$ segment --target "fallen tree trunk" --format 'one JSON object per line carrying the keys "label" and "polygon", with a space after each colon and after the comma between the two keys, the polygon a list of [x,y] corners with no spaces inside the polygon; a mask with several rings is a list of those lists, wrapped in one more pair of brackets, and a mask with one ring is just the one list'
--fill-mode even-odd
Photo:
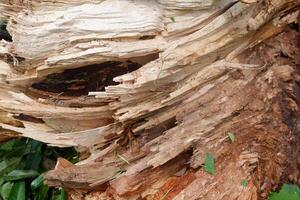
{"label": "fallen tree trunk", "polygon": [[[297,30],[299,13],[299,2],[291,0],[249,1],[222,0],[184,1],[161,0],[153,1],[119,1],[115,0],[99,1],[88,0],[82,1],[4,1],[0,4],[1,18],[8,21],[7,27],[12,37],[12,42],[2,40],[0,50],[1,64],[0,107],[6,115],[0,118],[2,130],[5,134],[16,134],[42,141],[54,146],[65,147],[74,146],[81,154],[81,161],[74,166],[62,160],[58,162],[57,167],[46,174],[46,182],[51,186],[60,186],[70,190],[70,199],[188,199],[265,199],[270,192],[287,180],[298,183],[298,134],[299,72],[299,34]],[[212,155],[215,162],[215,173],[211,175],[202,169],[207,155]],[[250,183],[246,186],[240,183],[246,180]],[[229,133],[236,138],[227,138]]]}

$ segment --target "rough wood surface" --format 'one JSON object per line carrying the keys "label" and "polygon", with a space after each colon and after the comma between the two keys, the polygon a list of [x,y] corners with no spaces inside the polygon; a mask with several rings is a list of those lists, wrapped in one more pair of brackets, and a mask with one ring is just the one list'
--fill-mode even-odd
{"label": "rough wood surface", "polygon": [[[227,199],[254,200],[266,197],[271,190],[276,189],[282,180],[298,181],[296,151],[298,144],[297,132],[295,119],[298,113],[298,68],[300,62],[299,33],[288,24],[296,26],[299,15],[299,2],[294,0],[246,1],[211,0],[195,1],[166,0],[148,1],[115,0],[97,1],[90,0],[54,1],[35,0],[27,1],[12,1],[4,0],[0,3],[1,19],[8,20],[8,29],[12,36],[12,42],[1,40],[0,46],[0,108],[9,117],[0,117],[2,131],[12,134],[35,139],[60,147],[74,146],[90,155],[77,164],[57,167],[46,175],[46,182],[52,186],[62,186],[70,190],[70,197],[74,199],[174,199],[179,200],[206,199]],[[213,176],[205,173],[202,168],[207,152],[214,156],[216,163],[216,172]],[[227,132],[235,133],[236,141],[230,144]],[[241,180],[249,180],[249,187],[241,186]]]}

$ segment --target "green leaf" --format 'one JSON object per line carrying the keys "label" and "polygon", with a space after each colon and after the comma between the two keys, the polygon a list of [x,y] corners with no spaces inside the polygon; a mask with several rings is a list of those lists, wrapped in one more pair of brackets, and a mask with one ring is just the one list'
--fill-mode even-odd
{"label": "green leaf", "polygon": [[7,200],[8,199],[14,184],[12,183],[14,182],[7,182],[0,187],[0,191],[1,197],[5,200]]}
{"label": "green leaf", "polygon": [[4,159],[8,159],[12,157],[21,157],[26,154],[29,153],[30,148],[30,144],[28,144],[27,145],[26,140],[22,139],[14,139],[16,140],[11,140],[3,144],[1,144],[0,149],[0,157]]}
{"label": "green leaf", "polygon": [[5,151],[9,151],[13,150],[14,145],[19,142],[22,142],[19,140],[9,140],[11,141],[6,142],[2,144],[1,143],[0,150],[1,152]]}
{"label": "green leaf", "polygon": [[247,179],[243,179],[241,182],[241,185],[245,187],[249,186],[248,185],[248,180]]}
{"label": "green leaf", "polygon": [[43,175],[41,175],[39,176],[31,182],[30,187],[31,185],[31,189],[34,189],[32,190],[36,189],[41,186],[44,180],[44,179]]}
{"label": "green leaf", "polygon": [[19,181],[15,183],[12,189],[9,197],[8,200],[25,200],[25,182],[23,181]]}
{"label": "green leaf", "polygon": [[116,171],[113,177],[114,178],[115,178],[124,173],[125,172],[127,171],[125,170],[120,168],[120,169]]}
{"label": "green leaf", "polygon": [[21,158],[16,157],[12,157],[14,158],[7,159],[0,162],[0,177],[7,173],[8,173],[13,170],[17,167],[21,160]]}
{"label": "green leaf", "polygon": [[205,158],[204,169],[204,170],[212,175],[214,175],[215,170],[214,163],[214,159],[212,155],[208,153],[207,153]]}
{"label": "green leaf", "polygon": [[34,139],[31,143],[30,153],[27,155],[26,164],[26,169],[29,169],[38,170],[42,159],[42,153],[41,149],[42,147],[42,143],[37,141],[34,141]]}
{"label": "green leaf", "polygon": [[5,182],[2,176],[0,179],[0,186]]}
{"label": "green leaf", "polygon": [[66,200],[67,198],[67,192],[66,194],[65,190],[61,189],[57,192],[60,192],[51,199],[54,200]]}
{"label": "green leaf", "polygon": [[41,186],[35,194],[34,199],[35,200],[46,200],[48,196],[49,187],[43,184]]}
{"label": "green leaf", "polygon": [[38,176],[40,174],[36,171],[34,170],[14,170],[8,174],[4,176],[4,180],[9,181],[18,180],[26,178]]}
{"label": "green leaf", "polygon": [[284,184],[281,189],[278,193],[275,192],[271,193],[270,198],[269,196],[268,200],[300,200],[300,190],[298,186],[289,184]]}
{"label": "green leaf", "polygon": [[[36,200],[64,200],[68,198],[65,191],[61,189],[48,188],[47,186],[43,184],[43,176],[39,173],[46,171],[48,166],[40,163],[44,160],[55,160],[59,157],[63,157],[75,163],[79,161],[79,155],[74,148],[64,148],[48,147],[43,143],[31,139],[20,138],[16,139],[13,139],[7,142],[0,144],[0,200],[21,200],[25,199]],[[4,195],[6,198],[2,197],[1,190]],[[5,180],[15,180],[13,181],[7,181]]]}
{"label": "green leaf", "polygon": [[175,17],[171,17],[170,19],[173,21],[171,22],[175,22]]}
{"label": "green leaf", "polygon": [[233,143],[235,141],[235,137],[234,133],[230,132],[227,133],[229,140],[230,138],[230,142]]}

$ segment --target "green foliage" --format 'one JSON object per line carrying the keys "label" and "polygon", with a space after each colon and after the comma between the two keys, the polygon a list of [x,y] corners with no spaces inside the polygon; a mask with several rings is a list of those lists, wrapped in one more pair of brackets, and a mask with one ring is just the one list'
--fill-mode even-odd
{"label": "green foliage", "polygon": [[32,170],[13,170],[2,178],[6,181],[11,181],[18,180],[31,177],[35,177],[39,175],[40,174],[36,171]]}
{"label": "green foliage", "polygon": [[43,183],[44,179],[43,175],[40,175],[32,181],[30,185],[31,189],[33,190],[39,188]]}
{"label": "green foliage", "polygon": [[52,200],[65,200],[67,197],[67,193],[62,189],[61,189],[57,191],[56,192],[53,197]]}
{"label": "green foliage", "polygon": [[[41,184],[40,188],[39,186],[37,190],[35,190],[34,195],[34,200],[42,200],[47,199],[49,189],[46,185],[42,184]],[[52,198],[53,200],[53,197]]]}
{"label": "green foliage", "polygon": [[214,163],[214,159],[212,155],[207,153],[205,158],[204,169],[205,171],[212,175],[214,175],[215,170]]}
{"label": "green foliage", "polygon": [[236,139],[234,134],[232,132],[228,132],[227,134],[229,139],[232,144],[235,140]]}
{"label": "green foliage", "polygon": [[25,200],[25,181],[18,181],[16,182],[15,182],[11,191],[9,195],[9,200]]}
{"label": "green foliage", "polygon": [[1,195],[3,199],[8,199],[12,189],[14,185],[15,184],[11,182],[7,182],[3,184],[0,190],[0,195]]}
{"label": "green foliage", "polygon": [[243,179],[241,182],[241,185],[245,187],[249,186],[247,185],[249,184],[247,179]]}
{"label": "green foliage", "polygon": [[278,193],[275,192],[271,193],[269,198],[267,199],[270,200],[300,200],[300,190],[298,186],[289,184],[284,184],[281,189]]}
{"label": "green foliage", "polygon": [[65,200],[67,195],[63,189],[58,189],[50,188],[43,183],[44,179],[42,174],[53,167],[58,157],[63,157],[74,163],[78,161],[78,156],[76,152],[73,148],[64,148],[62,149],[53,147],[49,147],[45,144],[34,140],[21,138],[23,139],[14,139],[0,145],[0,200],[23,200],[27,199],[34,200]]}

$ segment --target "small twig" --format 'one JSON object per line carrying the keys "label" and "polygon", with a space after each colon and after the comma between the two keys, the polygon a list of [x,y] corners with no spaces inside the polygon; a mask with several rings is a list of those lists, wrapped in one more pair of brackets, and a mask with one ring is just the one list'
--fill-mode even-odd
{"label": "small twig", "polygon": [[119,154],[117,154],[118,159],[119,158],[128,164],[130,164],[130,163],[126,158]]}
{"label": "small twig", "polygon": [[224,63],[227,68],[235,69],[250,70],[256,70],[265,68],[267,64],[265,64],[262,66],[253,64],[249,64],[237,63],[224,61],[226,62]]}
{"label": "small twig", "polygon": [[257,3],[257,0],[240,0],[240,2],[248,4]]}
{"label": "small twig", "polygon": [[170,188],[160,199],[160,200],[164,200],[174,187],[174,186]]}

